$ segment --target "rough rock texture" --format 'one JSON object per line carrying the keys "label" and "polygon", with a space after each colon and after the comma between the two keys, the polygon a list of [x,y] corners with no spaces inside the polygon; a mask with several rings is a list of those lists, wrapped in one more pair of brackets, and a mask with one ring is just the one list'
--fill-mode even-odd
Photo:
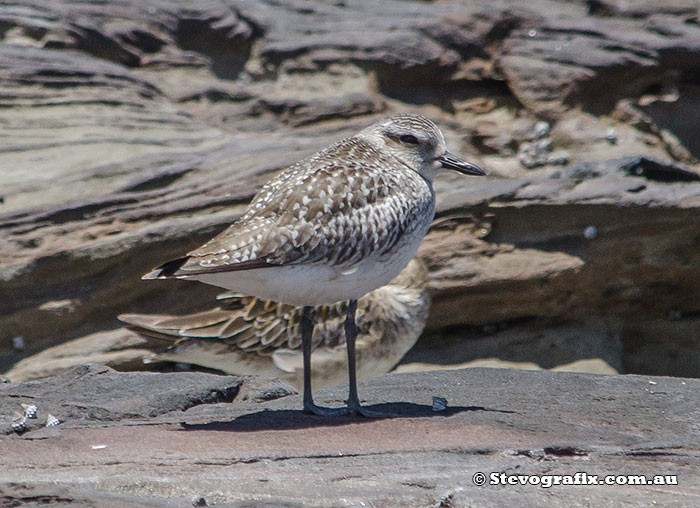
{"label": "rough rock texture", "polygon": [[[419,254],[429,263],[433,305],[427,331],[400,369],[481,364],[493,358],[527,368],[595,368],[601,371],[696,377],[700,374],[700,68],[700,21],[697,1],[551,0],[434,1],[376,0],[176,0],[87,2],[75,0],[19,0],[0,7],[0,371],[39,351],[86,335],[63,353],[125,368],[140,368],[147,342],[117,329],[120,312],[189,312],[212,307],[217,289],[184,281],[139,281],[145,271],[200,244],[235,219],[270,174],[389,113],[414,110],[438,121],[452,150],[488,169],[487,180],[443,174],[436,181],[438,217]],[[329,419],[302,415],[300,398],[285,383],[200,373],[121,373],[92,364],[39,381],[0,384],[0,506],[264,506],[699,506],[699,380],[482,369],[388,375],[360,386],[360,394],[369,405],[399,414],[391,420]],[[474,486],[475,472],[516,474],[677,475],[678,485],[576,486]],[[11,427],[24,402],[39,409],[19,435]],[[338,405],[346,398],[344,386],[320,390],[317,402]],[[433,397],[447,398],[447,411],[431,411]],[[45,428],[49,413],[62,423]]]}
{"label": "rough rock texture", "polygon": [[[280,398],[279,385],[272,386],[276,400],[234,398],[233,403],[204,400],[198,390],[205,387],[221,391],[238,382],[244,388],[248,381],[203,374],[121,373],[91,366],[74,377],[71,387],[66,387],[67,377],[0,387],[1,408],[31,401],[41,410],[55,409],[64,421],[59,426],[28,431],[21,435],[0,435],[4,463],[0,473],[0,499],[8,506],[33,506],[42,503],[52,506],[119,506],[119,502],[142,506],[186,506],[199,496],[212,505],[240,507],[361,506],[403,507],[532,506],[696,506],[700,497],[699,380],[660,377],[618,376],[487,369],[472,369],[383,376],[360,386],[360,396],[372,407],[398,415],[392,419],[332,418],[303,415],[299,395]],[[601,482],[605,475],[677,475],[677,485],[556,485],[545,489],[538,485],[476,486],[472,478],[477,472],[527,475],[597,475]],[[99,415],[91,411],[92,404],[122,398],[126,386],[135,400],[153,400],[150,418],[138,409],[138,403]],[[345,386],[319,390],[318,401],[335,406],[345,399]],[[194,385],[173,405],[168,386]],[[430,408],[435,396],[447,399],[447,410],[436,412]],[[152,380],[150,387],[142,382],[144,376]]]}
{"label": "rough rock texture", "polygon": [[[414,362],[437,356],[445,344],[456,352],[454,364],[472,360],[471,345],[479,345],[485,356],[552,366],[597,356],[623,372],[697,376],[700,371],[700,236],[699,129],[700,25],[696,1],[563,1],[418,2],[398,0],[288,1],[116,1],[24,0],[0,5],[0,134],[0,370],[53,344],[117,327],[120,312],[187,312],[210,307],[217,289],[189,282],[140,282],[141,273],[200,244],[236,217],[269,174],[390,112],[410,110],[433,117],[446,132],[450,148],[490,170],[488,180],[443,174],[437,181],[438,221],[420,252],[430,262],[434,305],[426,335],[419,343]],[[499,343],[497,355],[485,346]]]}
{"label": "rough rock texture", "polygon": [[[0,415],[11,415],[18,402],[37,405],[38,413],[36,419],[27,419],[27,430],[34,430],[46,421],[46,414],[51,414],[64,422],[72,420],[117,421],[132,418],[151,418],[175,411],[185,411],[191,407],[202,404],[212,404],[250,398],[265,400],[296,393],[295,389],[285,382],[254,377],[223,376],[201,373],[139,373],[121,374],[108,367],[95,364],[87,364],[43,380],[17,384],[0,384]],[[4,422],[0,432],[9,433],[13,430]]]}

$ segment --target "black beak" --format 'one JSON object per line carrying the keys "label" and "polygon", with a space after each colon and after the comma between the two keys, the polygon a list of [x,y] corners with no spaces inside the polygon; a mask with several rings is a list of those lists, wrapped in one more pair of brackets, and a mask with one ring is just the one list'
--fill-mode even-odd
{"label": "black beak", "polygon": [[464,174],[480,176],[486,175],[485,171],[479,167],[473,164],[467,162],[454,155],[449,152],[446,152],[435,160],[440,162],[443,168],[452,169]]}

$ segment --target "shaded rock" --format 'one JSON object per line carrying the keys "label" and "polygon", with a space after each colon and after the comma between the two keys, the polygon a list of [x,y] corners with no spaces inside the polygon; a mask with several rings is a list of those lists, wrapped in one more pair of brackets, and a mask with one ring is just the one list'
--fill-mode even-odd
{"label": "shaded rock", "polygon": [[468,331],[463,328],[458,332],[436,334],[428,337],[407,354],[401,363],[409,365],[418,362],[453,368],[463,364],[477,362],[481,359],[499,359],[507,366],[514,367],[516,362],[526,368],[534,366],[546,369],[562,368],[576,361],[591,359],[600,359],[617,371],[621,371],[625,361],[622,344],[619,337],[602,322],[588,322],[546,327],[541,324],[524,320],[519,323],[492,323],[479,327],[475,327]]}
{"label": "shaded rock", "polygon": [[693,15],[697,13],[697,5],[691,0],[673,0],[660,4],[651,0],[642,0],[631,3],[624,0],[588,0],[587,3],[590,14],[597,16],[605,16],[620,15],[632,17],[644,17],[662,12],[663,13],[679,15]]}
{"label": "shaded rock", "polygon": [[329,100],[319,100],[303,101],[287,99],[278,100],[270,99],[261,99],[251,110],[251,114],[256,115],[268,111],[278,116],[281,121],[295,126],[299,126],[329,119],[346,118],[366,114],[383,112],[387,105],[383,102],[361,94],[351,94]]}
{"label": "shaded rock", "polygon": [[686,113],[695,109],[700,101],[700,87],[689,85],[683,85],[677,93],[669,94],[663,97],[653,97],[637,106],[642,112],[646,114],[654,125],[663,132],[668,132],[678,138],[677,142],[680,147],[687,149],[690,155],[696,159],[700,158],[700,144],[696,138],[690,134],[699,128],[697,116]]}
{"label": "shaded rock", "polygon": [[696,313],[684,313],[677,310],[670,310],[667,316],[652,318],[646,318],[640,317],[621,329],[620,338],[624,348],[623,353],[625,370],[643,373],[649,373],[661,371],[678,374],[685,373],[690,376],[696,376],[700,370],[696,343],[697,331],[700,326],[700,319]]}
{"label": "shaded rock", "polygon": [[[119,373],[108,367],[95,364],[87,364],[48,378],[17,384],[9,383],[0,386],[0,414],[9,415],[23,402],[30,402],[36,405],[42,418],[37,418],[36,422],[28,421],[28,431],[46,423],[47,412],[55,415],[61,422],[62,426],[80,421],[115,422],[126,419],[150,418],[175,411],[181,412],[200,404],[211,404],[236,401],[244,390],[246,400],[261,401],[296,393],[292,387],[280,381],[199,373],[158,374],[154,373]],[[5,434],[11,430],[4,428]]]}
{"label": "shaded rock", "polygon": [[98,505],[107,508],[119,508],[127,505],[154,508],[163,506],[173,506],[185,508],[190,508],[192,504],[183,500],[146,499],[142,497],[115,493],[107,493],[77,488],[59,487],[18,482],[0,485],[0,499],[8,506],[38,507],[47,505],[57,507],[85,506],[90,507]]}

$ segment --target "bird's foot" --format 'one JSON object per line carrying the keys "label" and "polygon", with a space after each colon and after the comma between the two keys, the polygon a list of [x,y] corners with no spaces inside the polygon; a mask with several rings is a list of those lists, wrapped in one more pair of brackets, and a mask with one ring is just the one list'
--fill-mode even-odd
{"label": "bird's foot", "polygon": [[391,418],[397,415],[389,413],[371,410],[363,407],[358,403],[356,404],[348,404],[345,414],[365,417],[370,418]]}
{"label": "bird's foot", "polygon": [[312,414],[322,416],[337,416],[344,415],[348,414],[347,408],[343,407],[339,408],[331,408],[319,406],[313,403],[304,403],[304,407],[303,411],[308,414]]}
{"label": "bird's foot", "polygon": [[318,406],[313,403],[306,403],[304,406],[304,412],[308,414],[312,414],[320,416],[341,416],[345,415],[354,416],[360,416],[368,418],[389,418],[397,415],[394,414],[371,410],[363,407],[359,404],[349,404],[345,407],[334,408]]}

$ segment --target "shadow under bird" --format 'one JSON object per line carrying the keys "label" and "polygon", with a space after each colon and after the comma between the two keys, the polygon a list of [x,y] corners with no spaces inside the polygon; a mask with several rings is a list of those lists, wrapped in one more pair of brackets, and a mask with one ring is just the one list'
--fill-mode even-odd
{"label": "shadow under bird", "polygon": [[[166,361],[198,365],[236,375],[256,375],[283,379],[301,390],[303,386],[303,368],[301,326],[302,308],[248,296],[225,293],[218,297],[220,305],[214,309],[182,316],[162,315],[124,314],[119,316],[129,329],[143,336],[165,342],[166,347],[152,346],[153,355],[144,359],[146,363]],[[427,270],[423,262],[415,257],[391,282],[358,299],[356,320],[358,331],[356,346],[358,380],[375,377],[389,372],[415,343],[424,328],[431,300],[426,286]],[[347,353],[343,327],[348,305],[348,301],[314,307],[312,315],[314,323],[312,339],[312,384],[316,387],[347,382]]]}
{"label": "shadow under bird", "polygon": [[[467,175],[485,175],[482,169],[448,152],[443,134],[431,120],[417,114],[398,114],[374,123],[353,136],[340,141],[289,167],[264,185],[239,220],[213,239],[184,257],[169,261],[145,275],[144,279],[180,278],[196,280],[237,292],[303,308],[300,321],[304,374],[303,406],[306,412],[322,415],[343,414],[382,416],[361,406],[357,392],[355,354],[357,299],[392,280],[414,256],[434,217],[435,197],[432,182],[440,168],[452,169]],[[346,408],[326,408],[314,405],[311,388],[311,359],[313,330],[312,307],[348,300],[344,325],[348,362],[349,393]]]}

